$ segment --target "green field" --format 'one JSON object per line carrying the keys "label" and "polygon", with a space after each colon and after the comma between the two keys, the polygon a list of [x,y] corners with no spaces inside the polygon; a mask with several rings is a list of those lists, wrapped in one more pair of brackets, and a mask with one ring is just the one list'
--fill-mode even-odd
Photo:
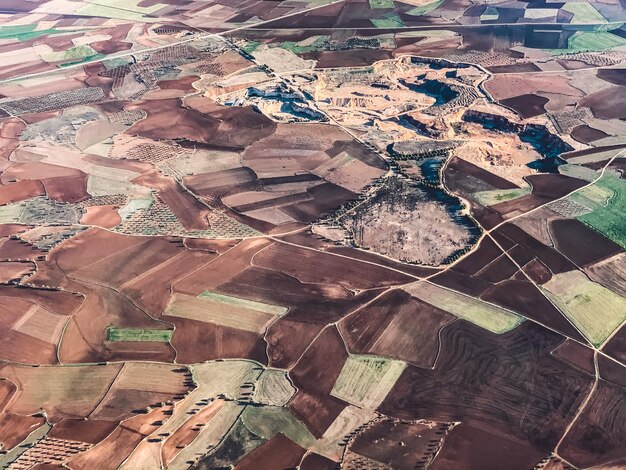
{"label": "green field", "polygon": [[626,45],[626,39],[606,31],[586,31],[575,33],[569,40],[567,49],[556,49],[549,51],[555,54],[575,53],[579,52],[602,51]]}
{"label": "green field", "polygon": [[295,417],[288,408],[284,407],[265,406],[261,407],[247,407],[241,417],[244,424],[251,432],[265,439],[270,439],[280,432],[293,441],[305,448],[309,448],[315,444],[316,439],[311,433],[306,426]]}
{"label": "green field", "polygon": [[119,341],[142,342],[169,342],[171,338],[173,331],[169,330],[140,329],[130,328],[119,328],[112,326],[107,329],[107,341],[119,342]]}
{"label": "green field", "polygon": [[390,15],[386,18],[380,19],[372,19],[370,20],[375,27],[380,28],[393,28],[404,27],[404,24],[398,15],[394,13]]}
{"label": "green field", "polygon": [[623,219],[626,213],[626,181],[607,171],[604,176],[593,185],[579,192],[580,196],[585,198],[584,204],[593,210],[589,213],[578,216],[577,219],[588,225],[623,247],[626,248],[626,224]]}
{"label": "green field", "polygon": [[414,296],[430,304],[497,334],[501,334],[509,331],[521,324],[523,318],[510,311],[473,297],[426,282],[418,282],[406,287],[405,290]]}
{"label": "green field", "polygon": [[394,4],[393,0],[369,0],[369,4],[371,9],[385,9],[394,8]]}
{"label": "green field", "polygon": [[249,54],[253,53],[261,44],[260,42],[254,41],[247,41],[246,44],[241,47],[242,48],[240,49]]}
{"label": "green field", "polygon": [[303,44],[302,45],[303,41],[299,42],[287,41],[281,43],[279,46],[294,53],[297,54],[312,52],[325,49],[328,44],[329,36],[319,36],[313,41],[309,44]]}
{"label": "green field", "polygon": [[597,283],[591,281],[582,273],[578,271],[570,271],[570,272],[558,274],[541,287],[548,296],[560,309],[596,347],[600,346],[606,339],[626,318],[626,299]]}
{"label": "green field", "polygon": [[490,206],[502,202],[518,198],[527,194],[530,192],[530,188],[517,188],[519,189],[499,190],[481,191],[473,194],[473,195],[479,203],[486,206]]}
{"label": "green field", "polygon": [[34,30],[38,26],[35,24],[28,24],[30,25],[6,26],[0,26],[0,39],[17,39],[20,41],[24,41],[37,38],[42,36],[74,32],[76,31],[69,31],[54,29],[50,29]]}
{"label": "green field", "polygon": [[387,395],[402,373],[406,366],[405,362],[375,356],[355,355],[350,355],[343,367],[330,394],[352,404],[370,409],[376,409]]}
{"label": "green field", "polygon": [[420,6],[414,8],[408,11],[407,10],[407,14],[415,16],[420,16],[424,15],[433,11],[439,7],[443,4],[445,0],[436,0],[436,1]]}
{"label": "green field", "polygon": [[606,18],[599,13],[593,6],[586,2],[568,2],[560,9],[571,13],[575,16],[572,19],[571,23],[605,23],[607,22]]}

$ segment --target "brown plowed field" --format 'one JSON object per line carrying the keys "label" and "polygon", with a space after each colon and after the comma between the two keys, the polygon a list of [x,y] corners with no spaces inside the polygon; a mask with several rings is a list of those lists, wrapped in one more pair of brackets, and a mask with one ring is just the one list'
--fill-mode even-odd
{"label": "brown plowed field", "polygon": [[547,455],[543,452],[536,449],[524,441],[486,427],[463,422],[450,431],[444,442],[443,447],[435,460],[429,467],[435,470],[446,470],[454,468],[462,468],[488,470],[502,470],[504,464],[508,470],[526,470],[534,467]]}
{"label": "brown plowed field", "polygon": [[104,206],[98,206],[88,207],[85,214],[80,221],[81,224],[92,225],[107,228],[112,228],[121,223],[121,219],[117,211],[117,206],[109,205]]}
{"label": "brown plowed field", "polygon": [[253,265],[281,271],[294,277],[303,283],[324,283],[341,285],[348,289],[355,289],[360,290],[408,283],[413,279],[393,271],[370,264],[355,262],[347,262],[345,258],[329,255],[283,243],[276,243],[257,254],[253,259]]}
{"label": "brown plowed field", "polygon": [[621,247],[594,230],[577,220],[571,219],[565,220],[554,220],[549,223],[549,227],[557,249],[580,267],[586,267],[615,255],[623,251]]}
{"label": "brown plowed field", "polygon": [[579,341],[586,343],[585,339],[571,323],[565,318],[563,314],[552,305],[535,286],[526,281],[513,280],[509,280],[495,286],[481,295],[482,299],[512,310],[520,314],[537,321]]}
{"label": "brown plowed field", "polygon": [[356,354],[373,354],[403,360],[428,369],[433,366],[439,346],[438,331],[457,318],[450,314],[419,300],[400,290],[394,290],[381,297],[339,324],[339,328],[348,345],[349,351]]}
{"label": "brown plowed field", "polygon": [[302,354],[315,337],[322,329],[324,325],[289,319],[288,315],[280,318],[269,326],[265,339],[268,344],[269,364],[273,367],[287,368],[292,366]]}
{"label": "brown plowed field", "polygon": [[330,397],[330,393],[337,379],[348,356],[340,334],[336,328],[332,326],[323,330],[291,371],[290,376],[299,391],[289,404],[289,408],[306,424],[314,435],[321,436],[344,406],[340,400]]}
{"label": "brown plowed field", "polygon": [[626,440],[626,410],[623,405],[626,398],[626,389],[600,380],[597,388],[583,412],[560,447],[559,452],[575,465],[586,468],[626,460],[626,450],[623,444]]}
{"label": "brown plowed field", "polygon": [[237,470],[268,470],[285,469],[297,467],[305,453],[306,450],[286,437],[282,433],[278,433],[271,439],[253,451],[234,467]]}
{"label": "brown plowed field", "polygon": [[35,265],[31,262],[0,262],[0,283],[7,283],[12,280],[20,279],[35,270]]}
{"label": "brown plowed field", "polygon": [[588,184],[586,181],[569,177],[559,174],[538,174],[524,177],[532,186],[532,193],[513,200],[499,203],[492,206],[492,209],[506,216],[514,216],[518,214],[527,212],[532,209],[564,196],[579,188]]}
{"label": "brown plowed field", "polygon": [[174,284],[174,291],[196,296],[206,290],[213,290],[219,285],[227,282],[241,272],[247,268],[253,255],[272,242],[264,239],[255,239],[251,240],[246,240],[240,243],[234,248],[187,277]]}
{"label": "brown plowed field", "polygon": [[526,442],[544,456],[551,451],[578,409],[591,385],[592,379],[577,369],[564,367],[562,362],[550,356],[550,352],[562,341],[562,337],[530,322],[525,322],[512,331],[499,335],[493,334],[460,319],[441,332],[442,342],[440,357],[434,370],[425,370],[409,365],[378,410],[388,415],[404,419],[429,419],[462,421],[468,425],[491,428],[492,432]]}
{"label": "brown plowed field", "polygon": [[261,336],[255,333],[199,321],[170,316],[162,316],[163,320],[173,323],[176,327],[171,341],[174,348],[177,352],[177,362],[188,364],[223,358],[248,358],[263,363],[267,363],[265,349],[266,345]]}
{"label": "brown plowed field", "polygon": [[626,86],[612,86],[588,95],[581,100],[578,105],[590,108],[593,114],[597,118],[606,120],[613,119],[622,119],[626,117]]}
{"label": "brown plowed field", "polygon": [[120,287],[122,291],[152,315],[157,316],[162,313],[170,298],[172,285],[190,275],[194,276],[194,272],[214,260],[219,255],[197,250],[187,250],[180,252],[162,263],[155,266],[127,282]]}
{"label": "brown plowed field", "polygon": [[446,427],[432,423],[410,423],[394,421],[389,419],[383,419],[370,426],[358,434],[350,446],[350,450],[379,462],[386,464],[395,469],[409,469],[417,467],[417,463],[424,460],[428,461],[433,449],[432,443],[442,440]]}
{"label": "brown plowed field", "polygon": [[90,196],[87,190],[87,183],[88,175],[81,172],[83,174],[76,176],[41,179],[49,198],[58,202],[67,203],[75,203],[89,198]]}
{"label": "brown plowed field", "polygon": [[331,460],[321,455],[314,453],[309,453],[302,461],[300,465],[300,470],[339,470],[340,468],[338,463]]}
{"label": "brown plowed field", "polygon": [[48,434],[48,437],[59,439],[78,441],[94,444],[96,444],[105,438],[120,424],[116,421],[106,421],[90,419],[63,419],[54,425]]}
{"label": "brown plowed field", "polygon": [[42,416],[37,417],[33,416],[26,416],[9,413],[0,413],[0,442],[3,450],[11,449],[21,442],[33,431],[46,422],[45,418]]}
{"label": "brown plowed field", "polygon": [[552,356],[560,359],[566,362],[570,365],[578,368],[583,371],[587,372],[590,376],[594,377],[595,373],[593,357],[594,354],[592,349],[586,347],[570,339],[567,339],[552,352]]}
{"label": "brown plowed field", "polygon": [[33,197],[46,195],[46,192],[44,186],[40,180],[26,180],[1,186],[0,187],[0,205],[3,205],[28,199]]}

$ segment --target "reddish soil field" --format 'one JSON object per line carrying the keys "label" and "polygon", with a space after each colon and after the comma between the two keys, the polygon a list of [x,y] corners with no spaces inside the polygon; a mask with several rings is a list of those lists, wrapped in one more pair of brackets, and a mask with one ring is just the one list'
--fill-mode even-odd
{"label": "reddish soil field", "polygon": [[428,424],[399,422],[388,419],[383,419],[370,426],[356,436],[350,447],[351,451],[385,464],[395,469],[408,469],[418,467],[417,463],[428,459],[433,451],[432,443],[440,441],[447,430],[447,425],[432,426]]}
{"label": "reddish soil field", "polygon": [[105,41],[99,41],[91,42],[90,45],[97,52],[103,54],[111,54],[128,50],[132,47],[132,43],[122,41],[112,40]]}
{"label": "reddish soil field", "polygon": [[265,339],[268,344],[269,361],[271,366],[285,368],[293,366],[298,359],[304,352],[307,347],[321,330],[324,325],[289,319],[288,315],[279,319],[268,327]]}
{"label": "reddish soil field", "polygon": [[610,257],[622,251],[622,248],[596,231],[577,220],[571,219],[565,220],[554,220],[549,223],[549,227],[557,249],[580,267],[585,267]]}
{"label": "reddish soil field", "polygon": [[594,116],[600,119],[621,119],[626,118],[626,86],[613,86],[588,95],[581,100],[577,105],[590,108]]}
{"label": "reddish soil field", "polygon": [[87,190],[87,185],[88,175],[81,172],[80,176],[76,176],[52,178],[43,179],[42,182],[49,198],[59,202],[68,203],[75,203],[89,198],[90,196]]}
{"label": "reddish soil field", "polygon": [[69,168],[58,165],[54,165],[38,162],[28,162],[26,163],[14,163],[2,173],[1,178],[3,184],[7,184],[12,181],[32,180],[45,178],[50,179],[60,177],[79,177],[85,174],[81,171],[73,168]]}
{"label": "reddish soil field", "polygon": [[45,417],[24,416],[10,413],[0,413],[0,442],[3,450],[11,449],[21,442],[33,431],[46,422]]}
{"label": "reddish soil field", "polygon": [[626,398],[626,389],[600,380],[597,388],[583,412],[560,447],[559,452],[576,466],[587,468],[626,460],[626,449],[623,444],[626,440],[626,410],[623,405]]}
{"label": "reddish soil field", "polygon": [[392,58],[392,53],[388,51],[373,49],[354,49],[356,50],[334,51],[325,51],[303,54],[303,58],[317,60],[316,67],[320,68],[343,67],[355,67],[368,66],[379,60],[384,60]]}
{"label": "reddish soil field", "polygon": [[358,354],[372,354],[399,359],[424,368],[433,367],[439,347],[439,331],[457,317],[412,297],[403,291],[392,291],[367,306],[340,324],[341,332],[347,343],[350,352]]}
{"label": "reddish soil field", "polygon": [[[171,329],[171,324],[158,321],[153,319],[113,289],[100,287],[95,285],[77,284],[78,290],[85,293],[86,299],[84,303],[67,326],[59,351],[59,356],[63,362],[101,362],[118,356],[114,346],[110,347],[106,344],[107,332],[108,327],[112,325],[123,328]],[[152,360],[169,359],[172,353],[159,349],[152,351],[146,350],[144,345],[138,344],[136,349],[132,354],[135,359]]]}
{"label": "reddish soil field", "polygon": [[271,439],[253,451],[234,467],[237,470],[270,470],[294,468],[298,466],[306,450],[286,437],[280,432]]}
{"label": "reddish soil field", "polygon": [[355,293],[337,285],[331,284],[303,284],[296,279],[284,273],[267,269],[251,267],[218,288],[220,292],[231,295],[280,306],[289,307],[289,319],[310,322],[327,323],[337,320],[355,308],[371,299],[381,291],[371,290]]}
{"label": "reddish soil field", "polygon": [[176,359],[176,353],[170,344],[158,342],[128,342],[117,341],[113,342],[107,342],[103,345],[104,355],[111,361],[145,360],[147,359],[155,361],[172,362]]}
{"label": "reddish soil field", "polygon": [[116,470],[143,439],[157,429],[158,425],[154,424],[167,419],[172,407],[160,407],[146,414],[141,414],[124,421],[107,437],[97,445],[73,458],[68,462],[68,466],[74,469],[87,470],[95,468],[106,470]]}
{"label": "reddish soil field", "polygon": [[[593,381],[585,373],[567,366],[549,354],[562,340],[562,336],[527,321],[508,333],[496,335],[460,319],[443,330],[441,335],[442,345],[439,359],[434,370],[425,370],[409,365],[378,410],[388,415],[404,419],[433,419],[451,421],[460,421],[469,426],[477,426],[510,439],[527,443],[542,457],[552,450],[584,399]],[[490,440],[480,440],[492,448]]]}
{"label": "reddish soil field", "polygon": [[571,137],[580,142],[587,144],[595,141],[609,136],[609,134],[597,129],[591,127],[587,125],[579,125],[573,129],[570,133]]}
{"label": "reddish soil field", "polygon": [[348,356],[347,352],[344,347],[342,338],[336,328],[332,326],[324,330],[304,354],[290,373],[291,378],[298,389],[297,393],[289,404],[289,408],[304,422],[314,435],[319,438],[345,406],[342,401],[329,396],[334,385]]}
{"label": "reddish soil field", "polygon": [[499,103],[513,109],[524,119],[544,114],[546,111],[544,106],[548,103],[549,99],[535,94],[526,94],[501,100]]}
{"label": "reddish soil field", "polygon": [[88,419],[62,419],[54,425],[47,437],[85,442],[87,443],[96,444],[108,436],[117,426],[120,423],[116,421],[107,421]]}
{"label": "reddish soil field", "polygon": [[5,327],[0,333],[0,360],[31,364],[52,364],[57,363],[57,349],[55,345],[29,335]]}
{"label": "reddish soil field", "polygon": [[17,390],[16,385],[9,381],[4,379],[0,379],[0,413],[3,411],[10,401],[13,395]]}
{"label": "reddish soil field", "polygon": [[159,190],[159,195],[180,221],[186,229],[208,229],[209,225],[206,217],[209,211],[209,209],[189,192],[183,188],[172,178],[163,176],[159,171],[154,171],[137,177],[133,182]]}
{"label": "reddish soil field", "polygon": [[131,279],[120,287],[122,291],[152,315],[157,316],[162,313],[172,294],[171,289],[174,284],[188,276],[193,276],[194,272],[214,260],[219,255],[198,250],[187,250],[181,252],[158,265]]}
{"label": "reddish soil field", "polygon": [[219,122],[215,119],[192,109],[184,108],[180,99],[168,99],[164,100],[157,100],[145,101],[137,105],[130,105],[126,109],[141,109],[147,113],[147,117],[136,123],[125,132],[131,135],[138,135],[156,140],[169,139],[183,139],[205,143],[210,143],[219,126]]}
{"label": "reddish soil field", "polygon": [[435,470],[445,470],[453,468],[474,468],[484,470],[501,470],[504,462],[508,470],[524,470],[533,468],[544,458],[546,454],[523,441],[482,426],[475,426],[462,422],[453,429],[445,439],[443,446],[436,459],[429,467]]}
{"label": "reddish soil field", "polygon": [[11,154],[19,145],[18,137],[27,126],[17,118],[9,118],[0,122],[0,160],[8,160]]}
{"label": "reddish soil field", "polygon": [[33,197],[47,195],[44,186],[40,180],[25,180],[19,182],[8,184],[9,185],[0,186],[0,205],[3,205],[24,200]]}
{"label": "reddish soil field", "polygon": [[178,79],[158,81],[157,85],[160,89],[165,90],[173,89],[177,90],[181,90],[187,93],[193,93],[197,91],[192,85],[193,82],[197,81],[200,77],[191,75],[193,76],[186,76]]}
{"label": "reddish soil field", "polygon": [[227,282],[241,272],[248,268],[251,258],[261,249],[271,243],[270,241],[263,239],[244,240],[231,250],[205,266],[175,284],[173,288],[175,292],[183,293],[196,296],[206,290],[213,290],[219,285]]}
{"label": "reddish soil field", "polygon": [[242,241],[240,239],[228,240],[216,240],[204,239],[186,238],[184,241],[184,245],[190,250],[195,250],[204,251],[208,253],[213,253],[222,254]]}
{"label": "reddish soil field", "polygon": [[2,238],[28,230],[30,226],[15,224],[0,224],[0,238]]}
{"label": "reddish soil field", "polygon": [[561,156],[566,160],[572,158],[583,156],[594,155],[592,154],[599,153],[614,150],[619,150],[625,148],[626,144],[617,144],[613,145],[605,146],[591,148],[575,151],[565,153]]}
{"label": "reddish soil field", "polygon": [[591,376],[594,377],[595,373],[593,357],[593,350],[578,343],[570,339],[567,339],[552,352],[552,356],[558,358],[579,369],[586,372]]}
{"label": "reddish soil field", "polygon": [[313,453],[309,453],[302,461],[299,468],[302,470],[339,470],[340,468],[339,464],[321,455]]}
{"label": "reddish soil field", "polygon": [[69,315],[73,313],[80,307],[84,300],[84,296],[70,292],[26,287],[17,287],[0,285],[0,298],[5,297],[27,300],[38,304],[42,307],[51,312],[61,315]]}
{"label": "reddish soil field", "polygon": [[252,261],[252,265],[281,271],[296,278],[303,283],[321,283],[336,284],[352,290],[361,290],[409,283],[412,279],[399,273],[367,263],[361,263],[357,261],[349,262],[343,257],[323,254],[319,252],[282,243],[275,243],[269,247],[264,249],[255,255]]}
{"label": "reddish soil field", "polygon": [[245,167],[243,168],[237,168],[209,173],[199,174],[185,177],[184,180],[185,185],[198,194],[207,195],[215,194],[213,195],[225,196],[232,193],[236,193],[245,190],[253,189],[255,185],[253,184],[257,179],[256,174],[250,169]]}
{"label": "reddish soil field", "polygon": [[0,262],[0,283],[7,283],[12,280],[16,280],[20,279],[30,273],[35,271],[35,267],[34,263],[30,262]]}
{"label": "reddish soil field", "polygon": [[121,223],[121,219],[117,211],[117,206],[108,205],[106,206],[98,206],[88,207],[80,222],[87,225],[93,225],[105,228],[112,228]]}
{"label": "reddish soil field", "polygon": [[163,315],[162,320],[170,322],[176,326],[172,339],[172,345],[177,353],[177,362],[186,364],[195,363],[216,359],[229,358],[249,358],[265,364],[268,362],[265,349],[266,345],[261,336],[252,332],[227,327],[199,321]]}
{"label": "reddish soil field", "polygon": [[26,260],[33,261],[44,255],[44,252],[41,251],[34,246],[23,240],[20,239],[4,238],[0,240],[0,259],[13,260],[18,260],[22,261]]}

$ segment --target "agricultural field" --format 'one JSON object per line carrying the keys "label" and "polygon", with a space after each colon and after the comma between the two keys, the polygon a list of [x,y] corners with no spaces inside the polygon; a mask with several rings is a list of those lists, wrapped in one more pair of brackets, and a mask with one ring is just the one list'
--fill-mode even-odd
{"label": "agricultural field", "polygon": [[233,2],[214,0],[4,0],[0,10],[0,467],[9,469],[272,470],[286,469],[553,470],[626,469],[626,225],[626,8],[618,0],[495,2],[424,0],[285,0]]}

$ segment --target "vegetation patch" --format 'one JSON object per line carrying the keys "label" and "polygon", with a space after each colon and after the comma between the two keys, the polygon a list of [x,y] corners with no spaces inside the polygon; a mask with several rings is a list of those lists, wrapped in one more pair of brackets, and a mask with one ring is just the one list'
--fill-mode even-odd
{"label": "vegetation patch", "polygon": [[120,342],[120,341],[137,342],[170,342],[173,331],[169,330],[144,329],[136,328],[119,328],[112,326],[107,329],[107,341]]}
{"label": "vegetation patch", "polygon": [[582,31],[574,34],[569,40],[567,49],[554,49],[550,51],[555,54],[567,54],[583,52],[602,51],[626,45],[626,39],[606,31]]}
{"label": "vegetation patch", "polygon": [[438,8],[443,4],[445,0],[436,0],[436,1],[428,3],[424,5],[416,7],[408,11],[407,10],[407,14],[415,16],[421,16],[431,12]]}
{"label": "vegetation patch", "polygon": [[606,18],[599,13],[592,5],[586,2],[568,2],[560,9],[571,13],[574,15],[570,23],[605,23],[607,22]]}
{"label": "vegetation patch", "polygon": [[595,282],[589,281],[585,275],[578,271],[569,271],[555,276],[542,287],[546,293],[559,308],[596,347],[600,346],[612,332],[626,320],[626,298],[619,295]]}
{"label": "vegetation patch", "polygon": [[377,19],[370,19],[373,25],[378,28],[385,28],[383,29],[393,28],[404,27],[404,24],[400,17],[394,13],[385,18]]}
{"label": "vegetation patch", "polygon": [[517,327],[523,321],[522,317],[508,310],[472,297],[426,282],[419,282],[405,288],[406,291],[418,298],[432,305],[473,323],[494,333],[501,334],[509,331]]}
{"label": "vegetation patch", "polygon": [[623,247],[626,248],[626,225],[624,222],[624,215],[626,212],[626,181],[607,171],[602,178],[592,185],[580,191],[585,199],[584,205],[591,208],[591,212],[578,216],[577,219],[588,225]]}
{"label": "vegetation patch", "polygon": [[502,202],[516,199],[529,193],[531,188],[519,188],[517,189],[494,190],[475,192],[473,195],[479,203],[486,206],[490,206]]}
{"label": "vegetation patch", "polygon": [[324,49],[328,46],[328,40],[329,36],[320,36],[310,43],[303,44],[304,41],[300,42],[286,41],[279,46],[296,54],[301,54],[310,52],[314,52],[319,50]]}
{"label": "vegetation patch", "polygon": [[289,409],[282,407],[265,406],[261,407],[252,407],[248,406],[242,414],[242,421],[249,430],[258,436],[268,440],[280,432],[293,441],[306,448],[312,447],[315,443],[316,439],[303,423],[294,416]]}
{"label": "vegetation patch", "polygon": [[394,5],[393,0],[369,0],[369,4],[371,9],[385,9],[394,8]]}
{"label": "vegetation patch", "polygon": [[379,356],[350,355],[343,367],[342,370],[333,387],[331,395],[358,406],[374,409],[383,401],[402,373],[406,366],[406,362],[378,357]]}

